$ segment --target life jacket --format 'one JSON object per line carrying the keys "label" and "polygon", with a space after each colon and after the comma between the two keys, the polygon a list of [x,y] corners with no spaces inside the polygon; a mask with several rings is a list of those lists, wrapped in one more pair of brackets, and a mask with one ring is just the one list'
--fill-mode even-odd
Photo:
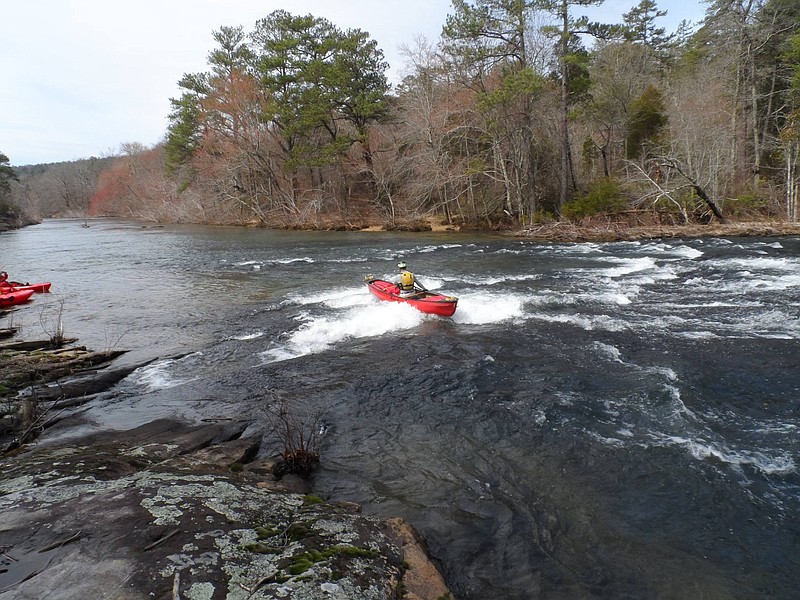
{"label": "life jacket", "polygon": [[406,292],[414,290],[414,278],[413,274],[409,271],[403,271],[400,276],[400,282],[399,286],[401,290]]}

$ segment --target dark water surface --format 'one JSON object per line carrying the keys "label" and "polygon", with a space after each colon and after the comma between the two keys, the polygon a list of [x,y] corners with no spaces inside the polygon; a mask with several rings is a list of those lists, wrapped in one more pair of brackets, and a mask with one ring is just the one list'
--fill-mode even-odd
{"label": "dark water surface", "polygon": [[[84,430],[133,427],[158,417],[250,419],[252,433],[266,432],[265,454],[275,451],[262,406],[280,397],[324,414],[323,461],[312,483],[319,496],[362,503],[367,514],[403,516],[421,531],[460,599],[797,598],[800,585],[800,372],[800,238],[675,240],[601,244],[551,244],[475,235],[278,232],[206,227],[147,227],[125,222],[64,220],[0,234],[0,267],[17,279],[52,280],[54,293],[12,313],[28,339],[52,328],[60,312],[67,333],[96,350],[114,347],[130,349],[123,361],[155,359],[92,404]],[[409,307],[375,301],[362,283],[363,275],[392,276],[396,254],[401,254],[428,287],[460,296],[454,319],[427,318]]]}

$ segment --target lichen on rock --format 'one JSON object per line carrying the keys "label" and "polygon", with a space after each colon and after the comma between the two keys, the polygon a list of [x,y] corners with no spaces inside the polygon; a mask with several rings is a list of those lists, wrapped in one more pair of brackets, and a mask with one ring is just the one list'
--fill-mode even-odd
{"label": "lichen on rock", "polygon": [[[236,439],[208,450],[209,441],[220,433],[216,426],[181,427],[151,424],[130,432],[116,432],[67,445],[43,445],[0,463],[0,506],[5,554],[20,559],[0,577],[0,597],[44,597],[58,588],[59,598],[81,600],[87,597],[217,599],[353,599],[437,598],[442,596],[409,591],[409,542],[393,524],[361,514],[354,506],[287,491],[277,480],[262,477],[270,468],[243,464],[242,457],[252,442]],[[228,466],[235,463],[244,465],[234,472]]]}

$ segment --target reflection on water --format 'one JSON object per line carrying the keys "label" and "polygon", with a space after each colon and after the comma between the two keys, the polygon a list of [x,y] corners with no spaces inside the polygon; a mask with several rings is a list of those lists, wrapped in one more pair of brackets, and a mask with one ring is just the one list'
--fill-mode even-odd
{"label": "reflection on water", "polygon": [[[204,227],[146,227],[118,221],[94,221],[89,229],[67,219],[0,235],[1,268],[22,278],[53,281],[53,294],[13,314],[28,332],[40,326],[43,310],[63,303],[65,329],[93,348],[130,347],[126,360],[157,359],[128,378],[86,411],[87,427],[124,428],[158,417],[251,419],[251,433],[264,430],[263,404],[276,396],[299,401],[325,413],[323,460],[313,482],[317,494],[362,503],[367,513],[404,516],[421,530],[459,598],[794,598],[800,578],[800,493],[797,403],[800,325],[800,242],[797,238],[676,240],[596,244],[548,244],[488,235],[284,232]],[[363,274],[391,278],[400,255],[427,286],[461,298],[453,319],[425,316],[403,305],[377,302],[364,288]],[[265,431],[265,454],[272,450],[270,432]]]}

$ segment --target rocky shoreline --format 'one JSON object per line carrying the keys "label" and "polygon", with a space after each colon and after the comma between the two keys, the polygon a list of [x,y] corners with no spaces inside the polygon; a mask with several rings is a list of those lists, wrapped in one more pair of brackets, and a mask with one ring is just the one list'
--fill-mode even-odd
{"label": "rocky shoreline", "polygon": [[131,431],[105,433],[62,444],[46,444],[3,460],[0,493],[2,565],[0,569],[0,599],[57,597],[65,599],[105,598],[228,599],[263,598],[444,600],[452,597],[414,530],[399,518],[387,521],[362,515],[357,505],[324,501],[302,491],[303,483],[290,477],[275,481],[269,463],[247,461],[258,449],[258,440],[240,437],[246,423],[188,426],[170,421],[157,421]]}
{"label": "rocky shoreline", "polygon": [[[170,421],[155,421],[129,431],[113,431],[81,437],[73,435],[81,423],[80,408],[140,365],[115,369],[114,360],[125,352],[97,353],[68,344],[55,348],[44,341],[0,344],[3,419],[0,488],[0,600],[56,596],[63,599],[112,598],[135,600],[149,598],[204,600],[277,598],[446,600],[453,597],[415,530],[401,519],[382,520],[362,515],[357,505],[327,501],[309,494],[305,481],[294,475],[275,476],[271,461],[257,460],[262,437],[245,437],[248,421],[191,425]],[[46,428],[48,436],[36,438]]]}

